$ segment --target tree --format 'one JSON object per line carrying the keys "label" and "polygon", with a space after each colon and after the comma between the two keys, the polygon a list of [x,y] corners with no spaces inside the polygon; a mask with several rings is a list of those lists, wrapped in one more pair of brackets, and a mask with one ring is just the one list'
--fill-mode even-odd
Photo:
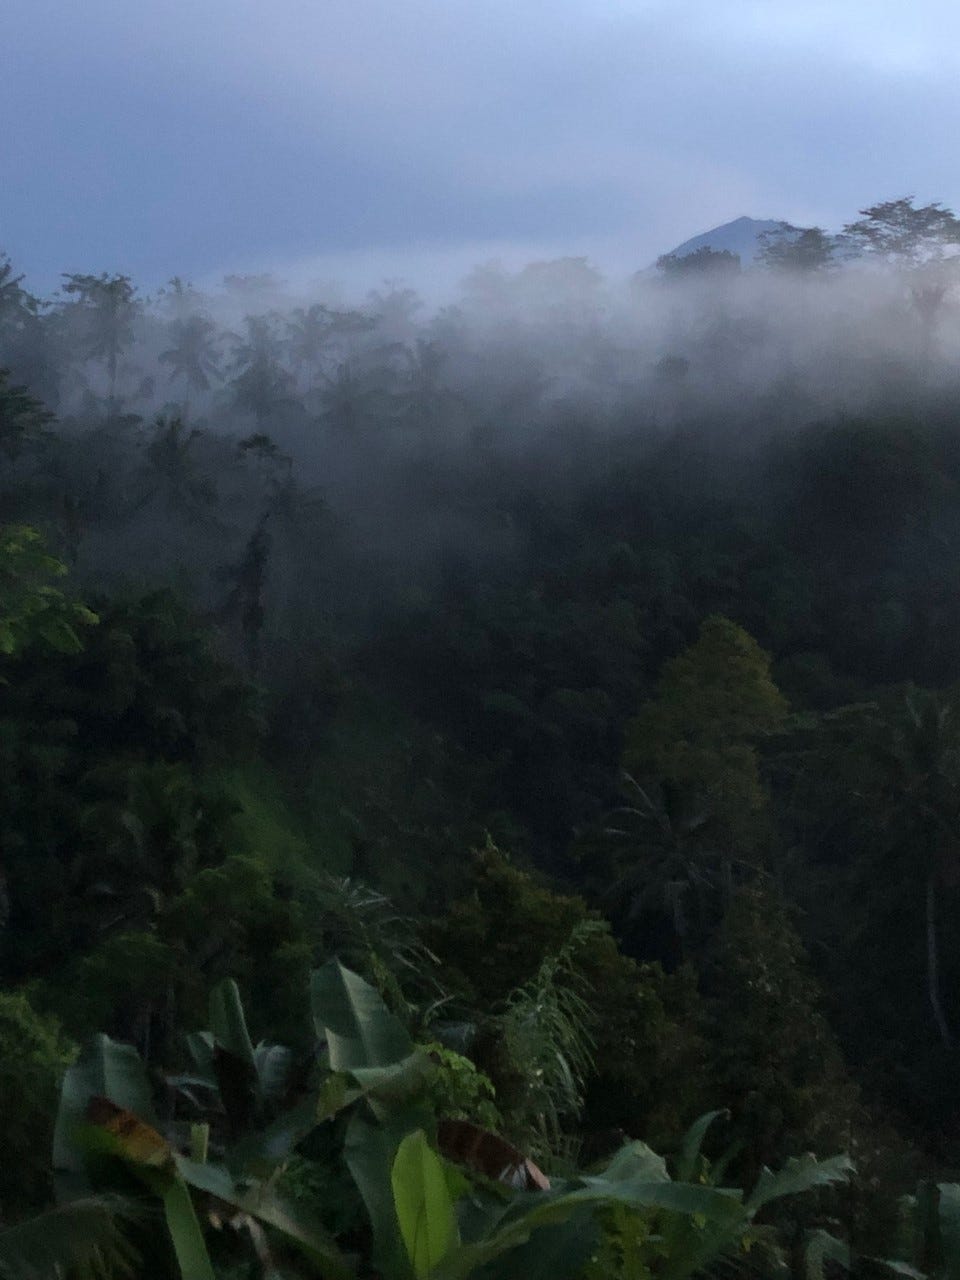
{"label": "tree", "polygon": [[56,357],[64,354],[54,349],[54,327],[44,313],[47,306],[22,287],[23,276],[16,275],[8,258],[0,252],[0,367],[8,366],[15,371],[15,378],[52,405],[57,402],[60,372],[56,366]]}
{"label": "tree", "polygon": [[[658,965],[642,965],[621,953],[608,926],[589,910],[582,898],[556,891],[513,864],[496,848],[489,846],[475,855],[467,893],[427,927],[426,939],[443,964],[443,978],[450,990],[463,996],[479,1012],[476,1040],[468,1052],[497,1085],[498,1104],[504,1112],[522,1116],[531,1092],[522,1050],[542,1048],[548,1030],[529,1008],[529,995],[549,986],[544,1008],[556,998],[557,958],[563,956],[566,975],[561,984],[576,994],[582,982],[591,993],[592,1019],[585,1020],[593,1042],[594,1069],[586,1081],[584,1128],[589,1136],[619,1128],[662,1139],[687,1123],[704,1102],[704,1048],[695,1029],[699,1009],[690,971],[666,977]],[[532,1021],[526,1041],[509,1041],[499,1014],[512,1005],[526,1005]]]}
{"label": "tree", "polygon": [[63,654],[76,654],[82,649],[79,628],[96,623],[97,617],[83,605],[69,601],[62,592],[50,585],[49,580],[66,575],[66,566],[45,551],[42,537],[37,531],[27,527],[0,527],[0,656],[15,657],[36,643]]}
{"label": "tree", "polygon": [[116,418],[118,407],[116,392],[120,358],[134,340],[134,325],[142,306],[136,298],[136,289],[129,276],[102,274],[98,276],[83,274],[67,274],[62,292],[76,299],[71,309],[72,317],[77,323],[77,335],[83,359],[102,363],[106,369],[108,384],[108,419]]}
{"label": "tree", "polygon": [[834,263],[835,240],[819,227],[799,228],[783,221],[776,230],[763,232],[759,237],[760,249],[758,257],[761,264],[770,270],[806,275],[822,273]]}
{"label": "tree", "polygon": [[902,888],[911,895],[922,894],[925,941],[927,1001],[944,1047],[953,1045],[953,1035],[944,1010],[941,988],[938,907],[945,891],[960,884],[960,718],[953,700],[922,690],[912,690],[889,719],[871,716],[872,723],[861,724],[866,733],[858,747],[879,770],[873,785],[879,784],[878,809],[882,830],[879,834],[878,853],[902,859]]}
{"label": "tree", "polygon": [[415,351],[408,352],[408,367],[403,376],[399,398],[399,413],[402,420],[419,432],[432,457],[445,429],[449,428],[455,415],[463,416],[460,398],[445,384],[442,374],[447,355],[437,342],[417,338]]}
{"label": "tree", "polygon": [[714,250],[706,245],[693,252],[679,256],[672,254],[661,255],[657,260],[656,266],[666,280],[670,282],[706,278],[722,278],[739,274],[741,267],[741,259],[738,255],[728,250]]}
{"label": "tree", "polygon": [[184,382],[187,396],[184,402],[183,418],[187,417],[189,410],[189,391],[200,392],[210,389],[211,379],[221,377],[220,354],[216,340],[216,327],[212,321],[201,315],[195,314],[173,320],[168,328],[172,345],[159,354],[160,362],[170,365],[170,380],[180,379]]}
{"label": "tree", "polygon": [[143,478],[147,491],[145,497],[140,499],[140,506],[159,494],[170,510],[180,512],[190,521],[198,522],[208,517],[216,498],[216,488],[209,478],[198,473],[195,457],[196,445],[203,435],[198,429],[188,430],[182,418],[176,416],[168,419],[161,416],[156,419],[154,435],[147,447],[147,465],[144,469]]}
{"label": "tree", "polygon": [[333,375],[325,377],[323,390],[320,397],[321,421],[343,439],[359,440],[364,436],[369,426],[378,420],[389,405],[388,397],[380,383],[369,371],[360,369],[357,362],[348,359],[338,365]]}
{"label": "tree", "polygon": [[0,450],[10,463],[15,462],[26,446],[38,442],[44,435],[45,429],[55,416],[45,408],[41,401],[30,395],[26,387],[10,383],[10,371],[0,367]]}
{"label": "tree", "polygon": [[74,1057],[75,1048],[64,1039],[55,1020],[36,1013],[22,994],[0,993],[0,1130],[3,1134],[3,1157],[0,1161],[0,1221],[9,1222],[28,1211],[42,1208],[48,1201],[51,1188],[48,1154],[53,1136],[53,1115],[62,1074]]}
{"label": "tree", "polygon": [[[685,1280],[743,1252],[760,1234],[753,1224],[760,1212],[783,1197],[843,1182],[852,1168],[845,1156],[818,1163],[811,1155],[790,1161],[779,1174],[763,1169],[751,1194],[719,1186],[700,1150],[716,1112],[701,1117],[681,1139],[672,1177],[665,1160],[640,1141],[623,1143],[598,1173],[572,1169],[553,1183],[508,1140],[468,1122],[439,1122],[434,1105],[436,1065],[370,985],[334,959],[309,976],[315,1034],[327,1047],[320,1076],[299,1074],[284,1046],[252,1043],[235,983],[221,982],[210,995],[210,1028],[188,1041],[196,1071],[188,1082],[202,1120],[191,1127],[189,1155],[182,1136],[154,1108],[150,1079],[134,1050],[100,1035],[64,1080],[56,1129],[55,1165],[66,1200],[88,1193],[92,1181],[159,1198],[164,1229],[153,1220],[141,1235],[151,1252],[152,1274],[178,1274],[182,1280],[212,1280],[216,1274],[202,1220],[228,1221],[248,1234],[264,1275],[280,1274],[281,1259],[273,1253],[293,1244],[327,1280],[349,1280],[356,1267],[324,1224],[331,1207],[292,1199],[283,1177],[294,1147],[309,1138],[350,1178],[338,1177],[337,1191],[366,1212],[350,1226],[351,1254],[360,1253],[360,1270],[392,1280],[512,1280],[516,1276],[549,1275],[557,1280],[626,1274],[657,1280]],[[629,1269],[616,1270],[617,1243],[633,1228]],[[605,1270],[586,1269],[612,1226],[616,1247],[604,1251]],[[782,1254],[773,1243],[772,1262],[783,1266]],[[212,1211],[199,1216],[195,1201]],[[198,1107],[195,1093],[211,1100]]]}
{"label": "tree", "polygon": [[268,529],[269,511],[261,516],[248,539],[240,560],[235,564],[222,567],[218,572],[219,580],[232,583],[229,594],[217,614],[217,619],[221,624],[234,620],[239,620],[243,648],[248,670],[255,675],[259,668],[261,653],[260,642],[266,615],[264,595],[272,548],[272,539]]}
{"label": "tree", "polygon": [[853,254],[874,257],[893,265],[915,265],[942,260],[952,248],[960,245],[960,219],[949,209],[936,202],[916,208],[912,195],[880,203],[861,210],[861,219],[845,225],[841,239],[841,246]]}
{"label": "tree", "polygon": [[334,327],[334,314],[323,304],[314,304],[307,308],[296,308],[287,322],[287,338],[290,356],[294,369],[298,371],[305,367],[314,378],[322,369],[323,360],[329,339]]}
{"label": "tree", "polygon": [[849,254],[879,261],[904,272],[907,278],[911,301],[920,321],[921,335],[921,360],[925,365],[929,359],[935,327],[948,292],[955,285],[960,256],[960,219],[949,209],[936,202],[916,208],[912,195],[880,203],[860,211],[863,218],[845,226],[839,242]]}
{"label": "tree", "polygon": [[770,659],[751,636],[729,619],[714,615],[703,622],[697,641],[664,666],[654,699],[645,705],[627,728],[624,768],[636,779],[652,778],[677,792],[686,811],[702,810],[701,834],[732,857],[749,857],[757,853],[767,836],[765,795],[759,776],[759,762],[754,743],[757,738],[778,728],[785,718],[787,705],[770,678]]}
{"label": "tree", "polygon": [[822,996],[810,971],[802,943],[781,901],[766,883],[758,881],[737,890],[726,913],[711,962],[704,976],[712,1088],[731,1110],[734,1136],[742,1145],[739,1166],[745,1177],[755,1177],[763,1166],[813,1149],[826,1150],[845,1144],[847,1131],[857,1106],[856,1094],[846,1079],[839,1048],[822,1012]]}
{"label": "tree", "polygon": [[0,362],[8,351],[24,328],[36,317],[39,307],[38,302],[22,287],[23,275],[16,276],[11,262],[4,254],[0,254]]}
{"label": "tree", "polygon": [[269,418],[284,406],[290,404],[294,381],[292,375],[281,365],[282,342],[277,332],[274,318],[269,315],[245,317],[246,334],[236,341],[233,352],[233,368],[238,371],[231,383],[234,403],[238,409],[253,414],[261,433]]}

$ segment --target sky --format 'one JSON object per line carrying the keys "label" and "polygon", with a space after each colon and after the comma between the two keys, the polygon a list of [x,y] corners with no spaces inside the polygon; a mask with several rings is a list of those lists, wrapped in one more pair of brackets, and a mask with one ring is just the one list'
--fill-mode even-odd
{"label": "sky", "polygon": [[473,263],[584,255],[611,274],[634,270],[692,235],[744,214],[837,228],[871,202],[906,195],[960,205],[960,6],[953,0],[499,0],[0,0],[0,245],[35,290],[53,289],[62,271],[122,271],[151,289],[175,274],[200,283],[234,272],[272,271],[284,279],[339,279],[352,288],[402,278],[428,292],[448,286]]}

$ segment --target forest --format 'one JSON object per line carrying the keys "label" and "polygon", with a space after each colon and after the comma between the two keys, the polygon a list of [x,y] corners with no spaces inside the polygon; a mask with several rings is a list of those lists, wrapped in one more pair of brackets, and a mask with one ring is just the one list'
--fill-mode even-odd
{"label": "forest", "polygon": [[34,297],[9,259],[0,264],[0,1278],[555,1280],[960,1277],[960,546],[960,218],[905,197],[869,206],[838,235],[782,224],[751,264],[709,248],[611,282],[580,258],[475,268],[452,300],[430,307],[403,281],[355,300],[332,286],[236,275],[205,291],[177,278],[149,297],[126,274],[67,274],[52,297]]}

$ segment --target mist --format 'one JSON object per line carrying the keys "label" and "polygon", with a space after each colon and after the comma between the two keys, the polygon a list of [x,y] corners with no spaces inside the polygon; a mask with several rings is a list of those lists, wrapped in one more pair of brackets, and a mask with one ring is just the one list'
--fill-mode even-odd
{"label": "mist", "polygon": [[[473,593],[544,563],[576,563],[576,522],[589,509],[630,543],[684,507],[702,513],[721,500],[750,515],[780,502],[775,459],[832,424],[904,421],[929,430],[949,419],[960,388],[960,289],[954,288],[952,245],[942,236],[910,257],[861,252],[855,257],[833,242],[814,266],[776,258],[745,268],[728,254],[711,253],[605,276],[585,256],[475,265],[444,295],[395,278],[370,291],[319,281],[313,272],[227,276],[217,286],[195,287],[177,278],[148,296],[125,275],[63,276],[63,288],[48,298],[33,298],[8,262],[1,282],[0,361],[10,384],[36,400],[35,413],[9,419],[1,487],[4,520],[38,524],[85,590],[172,586],[226,631],[232,654],[260,674],[294,662],[298,644],[355,643],[422,601]],[[672,514],[648,509],[672,489],[678,505]],[[243,623],[245,593],[255,600],[256,627]],[[798,232],[791,228],[773,243],[789,247]]]}

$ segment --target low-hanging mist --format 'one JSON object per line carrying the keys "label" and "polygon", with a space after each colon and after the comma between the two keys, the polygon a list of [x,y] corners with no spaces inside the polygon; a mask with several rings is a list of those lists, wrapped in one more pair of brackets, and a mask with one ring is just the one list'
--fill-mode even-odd
{"label": "low-hanging mist", "polygon": [[[906,575],[917,532],[898,512],[913,489],[940,474],[939,504],[927,514],[943,544],[960,516],[949,503],[953,406],[960,391],[960,287],[956,286],[958,223],[949,210],[900,200],[872,207],[839,238],[787,226],[766,235],[757,266],[706,248],[620,280],[605,279],[584,258],[558,258],[511,271],[495,263],[476,267],[446,304],[427,307],[412,286],[394,281],[360,299],[261,276],[232,276],[207,294],[178,279],[148,298],[125,275],[67,275],[54,298],[34,299],[7,262],[0,278],[0,368],[8,368],[1,435],[3,519],[37,523],[86,587],[172,585],[235,637],[237,650],[255,671],[296,670],[304,652],[378,637],[388,620],[436,600],[464,600],[514,582],[541,593],[552,576],[560,593],[620,571],[645,599],[644,644],[667,654],[693,625],[659,615],[651,604],[669,576],[696,577],[695,559],[676,554],[676,527],[701,541],[732,538],[738,521],[767,548],[800,540],[814,559],[829,528],[867,562],[894,555]],[[781,619],[747,617],[764,642],[801,650],[818,646]],[[701,589],[704,606],[757,613],[733,580]],[[881,661],[886,675],[919,623],[905,622]],[[861,494],[849,460],[865,452],[874,489]],[[952,675],[944,643],[920,667]],[[852,634],[833,655],[841,665],[859,662]],[[864,423],[875,424],[868,445],[857,434]]]}

